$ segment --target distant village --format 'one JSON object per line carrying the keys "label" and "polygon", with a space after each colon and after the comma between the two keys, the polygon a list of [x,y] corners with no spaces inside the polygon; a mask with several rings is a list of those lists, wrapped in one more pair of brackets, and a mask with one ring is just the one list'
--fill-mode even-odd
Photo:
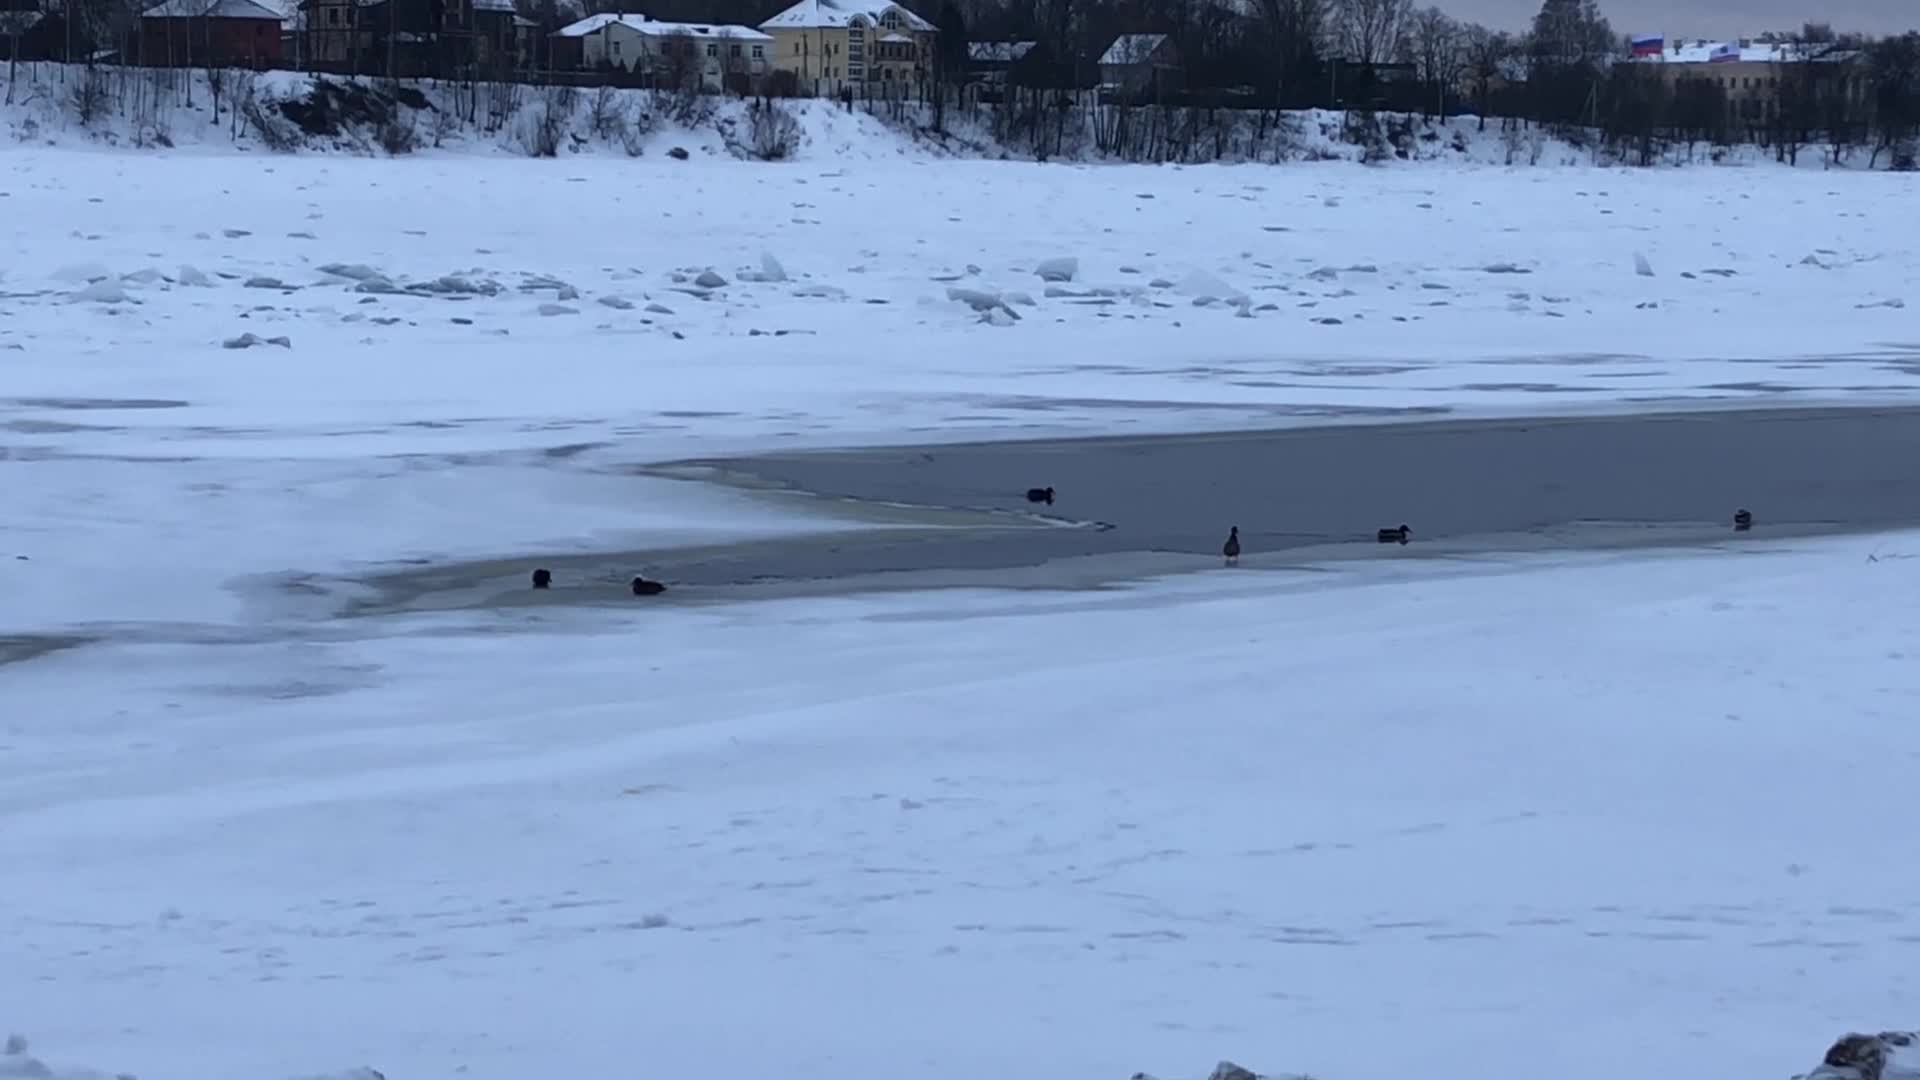
{"label": "distant village", "polygon": [[172,0],[129,6],[125,0],[0,0],[0,59],[124,64],[145,67],[237,67],[383,76],[625,86],[695,94],[986,104],[1053,93],[1104,104],[1218,109],[1339,109],[1505,118],[1602,130],[1609,138],[1765,142],[1786,156],[1815,141],[1869,145],[1904,166],[1920,127],[1920,33],[1870,38],[1816,23],[1736,40],[1686,39],[1616,31],[1590,0],[1545,0],[1530,29],[1513,33],[1456,21],[1437,7],[1415,8],[1411,0],[705,0]]}

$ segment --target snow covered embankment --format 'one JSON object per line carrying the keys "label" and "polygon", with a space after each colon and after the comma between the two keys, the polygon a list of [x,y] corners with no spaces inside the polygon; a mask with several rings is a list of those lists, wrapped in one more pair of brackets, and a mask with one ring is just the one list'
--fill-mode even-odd
{"label": "snow covered embankment", "polygon": [[1885,1032],[1877,1035],[1851,1033],[1838,1040],[1828,1051],[1820,1067],[1795,1080],[1920,1080],[1920,1032]]}
{"label": "snow covered embankment", "polygon": [[[19,1035],[10,1035],[0,1053],[0,1080],[137,1080],[133,1073],[111,1073],[87,1067],[65,1067],[53,1065],[31,1055],[25,1038]],[[374,1069],[362,1067],[340,1072],[301,1077],[297,1080],[386,1080],[383,1074]]]}

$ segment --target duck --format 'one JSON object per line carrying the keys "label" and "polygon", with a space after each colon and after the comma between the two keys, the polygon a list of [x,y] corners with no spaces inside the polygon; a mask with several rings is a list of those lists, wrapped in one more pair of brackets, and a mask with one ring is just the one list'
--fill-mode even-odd
{"label": "duck", "polygon": [[1237,526],[1233,526],[1223,546],[1222,550],[1226,565],[1237,565],[1242,549]]}
{"label": "duck", "polygon": [[1735,531],[1748,531],[1753,525],[1753,515],[1747,510],[1743,508],[1736,511],[1733,520]]}
{"label": "duck", "polygon": [[1410,528],[1404,523],[1395,528],[1382,528],[1377,531],[1377,542],[1384,544],[1390,543],[1407,544],[1410,539]]}
{"label": "duck", "polygon": [[533,589],[548,589],[551,583],[552,575],[550,570],[543,568],[537,568],[532,572],[531,581]]}
{"label": "duck", "polygon": [[1027,500],[1031,503],[1044,503],[1050,506],[1054,503],[1055,492],[1053,486],[1042,488],[1029,488],[1026,494]]}
{"label": "duck", "polygon": [[647,579],[642,576],[637,576],[632,579],[631,586],[632,594],[636,596],[651,596],[663,593],[667,587],[664,583]]}

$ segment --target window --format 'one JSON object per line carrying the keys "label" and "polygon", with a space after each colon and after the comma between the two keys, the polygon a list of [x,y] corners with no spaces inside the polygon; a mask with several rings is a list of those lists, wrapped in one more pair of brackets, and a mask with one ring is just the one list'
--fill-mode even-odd
{"label": "window", "polygon": [[802,42],[797,40],[794,44],[794,54],[799,55],[802,51]]}
{"label": "window", "polygon": [[714,43],[708,43],[706,46],[706,56],[709,58],[717,58],[718,54],[717,45]]}
{"label": "window", "polygon": [[764,46],[756,44],[751,47],[751,58],[755,60],[764,60]]}
{"label": "window", "polygon": [[884,15],[881,20],[882,26],[890,30],[897,30],[901,28],[902,21],[897,10],[893,9],[889,9]]}
{"label": "window", "polygon": [[729,55],[736,58],[742,55],[742,47],[738,43],[734,43],[729,46]]}
{"label": "window", "polygon": [[336,7],[332,7],[327,10],[327,24],[331,26],[338,26],[341,21],[341,10]]}
{"label": "window", "polygon": [[611,55],[617,58],[621,56],[621,43],[617,40],[611,40],[610,45]]}
{"label": "window", "polygon": [[849,78],[857,80],[865,78],[866,53],[865,30],[855,27],[847,30],[847,72]]}

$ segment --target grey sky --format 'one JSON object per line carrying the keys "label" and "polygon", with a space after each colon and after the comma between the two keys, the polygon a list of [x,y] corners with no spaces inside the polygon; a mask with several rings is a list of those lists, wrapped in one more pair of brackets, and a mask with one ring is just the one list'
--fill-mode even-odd
{"label": "grey sky", "polygon": [[[1831,23],[1836,31],[1858,31],[1878,34],[1920,28],[1920,5],[1913,0],[1598,0],[1614,29],[1621,33],[1663,33],[1669,36],[1720,38],[1749,36],[1769,30],[1795,29],[1809,19]],[[1457,18],[1506,29],[1524,28],[1539,7],[1539,0],[1434,0],[1439,6]],[[1416,0],[1417,6],[1425,6],[1430,0]]]}

